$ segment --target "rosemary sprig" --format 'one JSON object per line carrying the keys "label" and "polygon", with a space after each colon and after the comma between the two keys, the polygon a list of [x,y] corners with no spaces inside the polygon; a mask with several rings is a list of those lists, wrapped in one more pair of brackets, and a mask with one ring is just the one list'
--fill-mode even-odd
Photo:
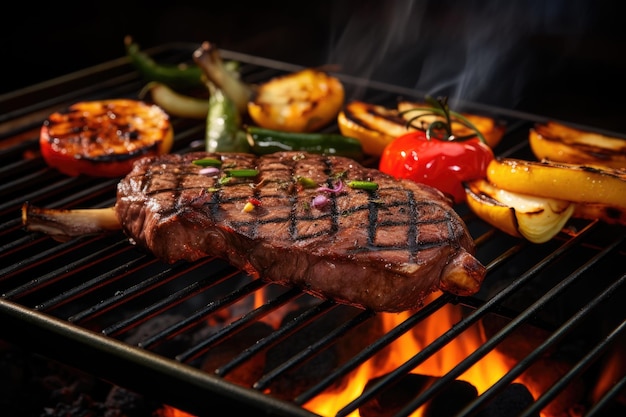
{"label": "rosemary sprig", "polygon": [[[460,113],[450,110],[447,101],[447,97],[440,97],[435,99],[427,95],[426,102],[432,107],[420,107],[410,109],[400,112],[402,116],[409,113],[419,111],[418,115],[407,120],[406,127],[411,127],[424,132],[428,140],[435,139],[445,141],[463,141],[477,137],[482,143],[488,144],[480,131],[465,117]],[[452,130],[452,124],[453,120],[474,131],[476,134],[454,137]],[[436,116],[443,117],[444,121],[438,120],[431,123],[425,128],[423,123],[416,123],[422,118],[431,116]]]}

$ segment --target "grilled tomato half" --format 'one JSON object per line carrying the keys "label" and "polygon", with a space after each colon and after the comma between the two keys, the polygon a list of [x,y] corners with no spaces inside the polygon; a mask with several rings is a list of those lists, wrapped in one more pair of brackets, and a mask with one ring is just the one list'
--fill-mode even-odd
{"label": "grilled tomato half", "polygon": [[105,100],[78,102],[65,110],[53,113],[44,122],[40,131],[40,147],[43,158],[48,165],[69,176],[85,175],[99,177],[118,177],[126,175],[131,169],[135,161],[142,157],[169,153],[173,144],[173,131],[168,114],[159,107],[140,101],[128,99]]}

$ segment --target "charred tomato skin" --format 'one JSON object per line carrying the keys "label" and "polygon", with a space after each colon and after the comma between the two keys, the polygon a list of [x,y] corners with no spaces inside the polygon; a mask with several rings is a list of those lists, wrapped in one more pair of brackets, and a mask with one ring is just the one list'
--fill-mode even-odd
{"label": "charred tomato skin", "polygon": [[48,166],[55,169],[68,176],[77,176],[82,175],[113,178],[123,176],[130,172],[135,162],[144,156],[152,156],[168,153],[173,145],[173,130],[167,114],[159,108],[139,101],[122,99],[75,103],[66,110],[53,113],[44,122],[40,130],[39,141],[41,155]]}
{"label": "charred tomato skin", "polygon": [[144,156],[156,155],[160,153],[156,148],[146,149],[141,153],[132,155],[128,154],[123,155],[117,154],[105,157],[95,158],[90,158],[84,154],[67,152],[62,147],[56,146],[50,139],[48,129],[45,125],[41,130],[40,137],[40,149],[42,157],[49,167],[53,168],[66,175],[71,176],[76,176],[83,175],[97,177],[113,178],[123,176],[130,172],[133,166],[134,162]]}
{"label": "charred tomato skin", "polygon": [[455,203],[463,203],[466,199],[466,193],[462,182],[485,177],[487,167],[494,158],[493,152],[490,147],[476,138],[460,141],[428,139],[424,131],[414,131],[400,136],[387,145],[384,149],[379,162],[379,170],[398,178],[408,179],[432,186],[453,198]]}

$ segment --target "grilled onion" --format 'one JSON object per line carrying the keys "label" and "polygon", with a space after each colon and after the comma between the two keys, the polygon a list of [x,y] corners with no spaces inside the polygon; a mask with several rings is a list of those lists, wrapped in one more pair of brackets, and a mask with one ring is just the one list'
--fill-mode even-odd
{"label": "grilled onion", "polygon": [[626,208],[626,170],[606,169],[582,165],[542,161],[531,161],[512,158],[496,158],[488,166],[486,175],[489,182],[498,187],[514,192],[581,203],[598,203],[617,207]]}
{"label": "grilled onion", "polygon": [[540,197],[508,191],[494,186],[484,179],[479,179],[465,183],[468,207],[479,217],[486,222],[510,235],[517,237],[522,237],[533,243],[543,243],[553,238],[564,226],[574,212],[575,204],[570,202],[551,198]]}
{"label": "grilled onion", "polygon": [[617,138],[574,128],[555,122],[551,121],[544,124],[537,124],[530,130],[529,139],[530,146],[537,159],[576,164],[590,165],[616,169],[621,168],[626,168],[626,139]]}
{"label": "grilled onion", "polygon": [[150,93],[153,102],[169,114],[173,116],[197,119],[206,119],[209,108],[209,100],[185,95],[177,92],[165,84],[157,82],[149,82],[140,93],[139,97],[143,99],[144,95]]}
{"label": "grilled onion", "polygon": [[27,202],[22,205],[21,213],[23,226],[28,230],[34,232],[41,232],[47,234],[57,241],[64,242],[76,237],[88,235],[94,235],[121,230],[122,228],[118,218],[114,207],[101,208],[97,209],[61,209],[45,208],[37,207]]}
{"label": "grilled onion", "polygon": [[248,112],[253,121],[258,125],[268,129],[292,132],[314,132],[325,126],[336,118],[344,102],[344,90],[343,85],[339,79],[319,70],[308,68],[300,71],[276,77],[258,86],[256,92],[248,103]]}

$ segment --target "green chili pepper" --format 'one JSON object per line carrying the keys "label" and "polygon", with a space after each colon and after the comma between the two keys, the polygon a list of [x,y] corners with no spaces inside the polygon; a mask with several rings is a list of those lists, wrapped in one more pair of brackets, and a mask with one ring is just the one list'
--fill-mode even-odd
{"label": "green chili pepper", "polygon": [[258,155],[268,154],[280,151],[304,151],[319,154],[323,154],[344,156],[355,159],[361,159],[363,155],[361,143],[356,139],[338,134],[328,133],[299,133],[285,132],[262,128],[254,126],[247,127],[247,136],[252,152]]}
{"label": "green chili pepper", "polygon": [[134,42],[130,36],[126,36],[124,40],[127,54],[131,62],[147,81],[154,81],[162,83],[174,89],[187,89],[203,87],[204,84],[202,76],[203,72],[197,65],[193,64],[188,66],[180,65],[159,64],[147,54],[140,50],[139,45]]}
{"label": "green chili pepper", "polygon": [[378,185],[376,182],[366,181],[360,181],[354,180],[348,182],[348,186],[355,189],[374,190],[378,189]]}
{"label": "green chili pepper", "polygon": [[249,145],[246,138],[246,133],[241,128],[241,116],[234,102],[227,96],[223,92],[220,88],[213,86],[209,100],[209,110],[207,115],[205,136],[206,142],[206,150],[209,152],[249,152]]}
{"label": "green chili pepper", "polygon": [[318,184],[312,179],[308,177],[298,176],[297,179],[298,183],[302,185],[305,188],[311,188],[318,187]]}
{"label": "green chili pepper", "polygon": [[228,169],[230,170],[225,170],[225,172],[228,176],[233,177],[241,177],[239,178],[248,177],[254,177],[258,175],[260,171],[253,169]]}
{"label": "green chili pepper", "polygon": [[212,158],[203,158],[201,159],[193,160],[192,163],[199,166],[206,167],[219,167],[223,164],[220,160]]}

